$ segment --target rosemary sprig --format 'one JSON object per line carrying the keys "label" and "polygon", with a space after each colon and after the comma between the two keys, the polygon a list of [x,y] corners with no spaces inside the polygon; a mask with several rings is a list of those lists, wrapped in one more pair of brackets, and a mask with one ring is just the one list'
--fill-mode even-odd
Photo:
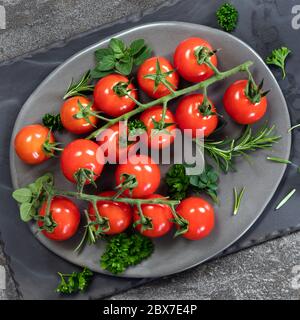
{"label": "rosemary sprig", "polygon": [[293,130],[299,127],[300,127],[300,124],[297,124],[293,126],[288,130],[288,133],[292,132]]}
{"label": "rosemary sprig", "polygon": [[288,193],[280,202],[275,209],[276,210],[280,209],[283,205],[285,205],[294,194],[296,191],[296,189],[294,189]]}
{"label": "rosemary sprig", "polygon": [[243,187],[241,191],[239,192],[241,193],[238,193],[236,188],[234,188],[234,206],[233,215],[237,215],[238,212],[241,204],[241,201],[244,195],[245,191],[245,187]]}
{"label": "rosemary sprig", "polygon": [[[247,152],[254,151],[260,149],[267,149],[272,147],[281,137],[276,135],[271,135],[274,130],[275,126],[269,127],[266,124],[255,133],[254,134],[250,126],[248,126],[240,138],[236,140],[232,139],[223,140],[219,141],[205,141],[204,145],[204,149],[207,155],[211,157],[224,172],[228,172],[229,170],[233,168],[233,163],[234,157],[241,156],[247,156]],[[201,142],[197,141],[195,142],[199,144]]]}
{"label": "rosemary sprig", "polygon": [[63,98],[65,100],[68,98],[75,96],[85,96],[86,93],[93,92],[94,88],[94,85],[90,83],[91,79],[91,73],[89,69],[78,82],[74,82],[73,78]]}
{"label": "rosemary sprig", "polygon": [[293,163],[289,160],[277,157],[267,157],[267,160],[278,163],[287,164],[291,164]]}

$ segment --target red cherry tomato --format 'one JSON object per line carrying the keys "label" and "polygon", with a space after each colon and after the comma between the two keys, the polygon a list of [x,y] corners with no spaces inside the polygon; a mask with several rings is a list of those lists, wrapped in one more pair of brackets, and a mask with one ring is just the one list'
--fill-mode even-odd
{"label": "red cherry tomato", "polygon": [[184,237],[190,240],[198,240],[204,238],[210,234],[214,227],[215,220],[213,207],[206,201],[204,199],[197,197],[190,197],[183,200],[178,206],[176,210],[179,215],[183,218],[188,221],[188,231],[182,235]]}
{"label": "red cherry tomato", "polygon": [[202,105],[204,97],[202,94],[190,94],[192,95],[185,96],[180,102],[177,108],[175,116],[178,126],[181,130],[188,129],[192,129],[192,137],[196,138],[196,129],[203,130],[205,137],[209,136],[216,128],[218,124],[218,118],[216,114],[214,114],[216,110],[213,104],[209,99],[209,102],[212,107],[211,109],[212,115],[206,115],[200,110],[200,106]]}
{"label": "red cherry tomato", "polygon": [[235,121],[240,124],[252,124],[260,120],[264,115],[266,111],[267,107],[267,100],[266,96],[262,97],[258,103],[253,103],[247,96],[245,92],[248,80],[239,80],[230,85],[226,91],[223,100],[224,107],[229,116]]}
{"label": "red cherry tomato", "polygon": [[150,157],[143,155],[137,155],[135,156],[129,156],[127,164],[122,164],[118,165],[115,175],[117,185],[121,184],[121,182],[124,182],[124,177],[121,176],[125,174],[134,175],[137,181],[138,185],[132,190],[132,194],[128,189],[123,193],[127,196],[131,196],[130,195],[134,198],[139,198],[147,196],[153,194],[157,189],[160,183],[160,170],[158,166]]}
{"label": "red cherry tomato", "polygon": [[15,150],[17,154],[21,160],[28,164],[34,165],[39,164],[50,158],[52,154],[47,154],[44,149],[44,145],[47,141],[47,139],[49,143],[54,143],[55,141],[53,134],[51,133],[49,129],[43,126],[38,124],[29,125],[21,129],[16,136],[14,142]]}
{"label": "red cherry tomato", "polygon": [[[62,241],[66,240],[72,237],[77,231],[79,226],[80,220],[80,214],[79,210],[75,204],[70,200],[64,197],[54,197],[51,202],[50,207],[50,213],[53,221],[56,223],[56,227],[54,228],[53,232],[49,232],[45,230],[42,231],[45,236],[51,240]],[[46,210],[47,202],[44,202],[39,212],[39,216],[45,216]],[[38,226],[41,227],[43,226],[43,222],[38,220]]]}
{"label": "red cherry tomato", "polygon": [[[83,118],[77,119],[74,117],[79,113],[80,109],[79,102],[83,107],[87,107],[91,102],[90,100],[84,97],[80,96],[76,96],[66,100],[63,104],[60,111],[61,119],[63,125],[65,129],[66,129],[72,133],[77,134],[84,134],[89,132],[93,130],[97,123],[97,118],[94,116],[89,116],[89,122]],[[94,105],[90,107],[90,111],[95,111]]]}
{"label": "red cherry tomato", "polygon": [[[154,132],[155,128],[155,124],[161,122],[163,115],[163,106],[155,106],[146,110],[141,114],[140,119],[145,125],[147,129],[149,146],[155,149],[161,149],[166,147],[173,143],[176,136],[176,132],[175,131],[176,127],[175,122],[175,118],[170,110],[166,110],[165,121],[166,124],[171,123],[175,124],[162,129],[160,132],[156,133]],[[167,133],[163,132],[167,131]]]}
{"label": "red cherry tomato", "polygon": [[[145,236],[149,237],[154,238],[160,237],[168,233],[171,229],[173,225],[172,219],[173,219],[172,211],[168,205],[154,204],[143,204],[141,206],[143,214],[145,217],[150,219],[152,224],[152,229],[142,230],[142,225],[140,224],[137,225],[136,228],[139,232]],[[139,212],[137,206],[134,209],[134,223],[140,220]],[[164,198],[163,196],[157,194],[152,195],[145,198],[147,199]]]}
{"label": "red cherry tomato", "polygon": [[[137,150],[137,142],[128,141],[128,133],[127,127],[121,124],[121,128],[118,122],[106,130],[101,133],[97,139],[99,145],[103,147],[104,154],[107,159],[111,164],[116,163],[121,159],[126,159],[128,152],[134,152],[134,150]],[[127,144],[122,145],[122,139],[127,139]],[[120,129],[122,133],[120,136]],[[124,132],[125,129],[127,132]]]}
{"label": "red cherry tomato", "polygon": [[111,74],[99,80],[95,87],[94,92],[94,99],[95,105],[98,110],[103,112],[110,116],[114,117],[118,117],[134,109],[136,103],[127,96],[120,96],[116,93],[114,89],[117,84],[121,82],[128,83],[128,90],[131,90],[129,95],[135,99],[137,99],[137,92],[133,84],[129,82],[128,78],[118,74]]}
{"label": "red cherry tomato", "polygon": [[157,71],[157,60],[158,60],[162,75],[171,71],[175,71],[170,74],[165,76],[164,78],[173,90],[177,90],[179,82],[179,77],[177,73],[172,65],[166,58],[162,57],[153,57],[146,60],[140,67],[138,71],[137,77],[138,83],[142,90],[149,96],[153,98],[159,98],[167,95],[172,92],[164,85],[166,84],[160,83],[155,91],[155,81],[152,79],[145,78],[145,76],[150,75],[155,75]]}
{"label": "red cherry tomato", "polygon": [[[199,64],[196,57],[196,50],[200,47],[205,47],[212,51],[213,49],[211,45],[205,40],[200,38],[192,37],[194,38],[189,38],[181,42],[177,47],[174,56],[174,65],[179,74],[186,80],[192,82],[200,82],[205,80],[211,77],[215,73],[212,69],[204,63]],[[217,59],[216,54],[210,57],[211,63],[215,66],[217,66]]]}
{"label": "red cherry tomato", "polygon": [[[131,225],[133,216],[131,207],[129,204],[120,202],[112,201],[98,201],[97,204],[98,211],[101,216],[108,219],[110,228],[108,231],[104,232],[105,234],[112,235],[120,233],[124,231]],[[91,221],[96,221],[96,213],[91,203],[88,210]],[[99,196],[107,197],[111,197],[115,195],[115,191],[107,191],[99,194]]]}
{"label": "red cherry tomato", "polygon": [[[61,155],[61,168],[64,175],[70,182],[77,183],[73,175],[80,169],[87,169],[91,170],[94,174],[94,180],[96,180],[100,175],[103,169],[104,163],[104,157],[102,149],[96,143],[89,140],[81,139],[77,139],[72,142],[66,146]],[[86,180],[86,184],[90,183]]]}

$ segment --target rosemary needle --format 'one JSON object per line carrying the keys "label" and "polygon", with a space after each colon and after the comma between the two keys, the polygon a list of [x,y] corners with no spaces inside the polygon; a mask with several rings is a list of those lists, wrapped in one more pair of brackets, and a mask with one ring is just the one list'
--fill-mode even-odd
{"label": "rosemary needle", "polygon": [[296,191],[296,189],[294,189],[286,195],[277,206],[275,209],[276,210],[280,209],[283,205],[287,203],[289,199],[293,196]]}
{"label": "rosemary needle", "polygon": [[277,157],[267,157],[267,160],[279,163],[287,164],[291,164],[293,163],[289,160]]}
{"label": "rosemary needle", "polygon": [[241,201],[243,197],[245,191],[245,187],[243,187],[241,191],[239,192],[241,193],[238,193],[236,188],[232,189],[234,190],[234,206],[233,215],[237,215],[238,212],[240,207]]}
{"label": "rosemary needle", "polygon": [[300,124],[297,124],[295,125],[288,130],[288,133],[292,132],[293,130],[299,127],[300,127]]}

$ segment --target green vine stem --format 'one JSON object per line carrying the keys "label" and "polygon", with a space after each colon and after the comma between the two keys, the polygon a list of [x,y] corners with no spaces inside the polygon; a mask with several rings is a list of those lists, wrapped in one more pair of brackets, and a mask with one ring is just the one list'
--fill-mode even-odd
{"label": "green vine stem", "polygon": [[172,92],[168,95],[144,104],[134,99],[129,95],[128,96],[137,104],[137,108],[127,113],[116,118],[109,120],[106,124],[89,135],[86,139],[93,139],[97,137],[102,131],[110,127],[114,124],[120,121],[125,121],[134,116],[153,106],[161,104],[166,105],[169,101],[184,95],[192,93],[192,92],[207,88],[211,85],[217,82],[225,79],[229,77],[234,75],[239,72],[249,72],[249,67],[253,65],[253,61],[248,61],[244,63],[229,70],[223,72],[217,71],[214,76],[202,82],[195,84],[183,89],[176,91]]}

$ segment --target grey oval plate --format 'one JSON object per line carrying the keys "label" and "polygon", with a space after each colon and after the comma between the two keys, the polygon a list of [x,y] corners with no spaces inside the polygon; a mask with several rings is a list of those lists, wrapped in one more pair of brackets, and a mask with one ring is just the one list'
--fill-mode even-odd
{"label": "grey oval plate", "polygon": [[[282,136],[280,143],[276,144],[273,150],[254,152],[251,163],[239,158],[236,164],[237,172],[220,176],[220,206],[215,208],[216,212],[216,226],[211,235],[204,240],[191,242],[182,238],[173,239],[171,234],[155,241],[155,251],[152,257],[137,266],[128,269],[122,276],[131,277],[155,277],[169,275],[190,268],[211,258],[231,245],[245,233],[261,214],[273,195],[283,176],[286,166],[266,161],[266,156],[271,154],[284,158],[289,158],[291,139],[287,132],[290,122],[287,106],[281,91],[274,77],[257,53],[246,44],[238,39],[227,33],[201,25],[177,22],[161,22],[139,26],[112,36],[121,38],[128,43],[137,38],[144,38],[149,45],[153,48],[156,55],[162,55],[172,59],[172,53],[180,41],[192,36],[202,37],[212,42],[213,47],[222,49],[218,54],[219,66],[223,71],[249,60],[254,62],[253,72],[256,79],[265,79],[265,88],[270,89],[268,110],[264,120],[276,125],[276,132]],[[23,126],[33,123],[40,123],[43,115],[49,112],[58,112],[62,102],[61,98],[71,78],[77,79],[87,70],[94,66],[94,49],[107,46],[109,37],[71,57],[47,77],[29,98],[23,107],[17,119],[12,136],[12,142],[16,134]],[[75,264],[88,267],[96,272],[107,273],[99,267],[99,259],[105,244],[100,240],[96,246],[86,246],[80,255],[74,254],[73,249],[78,244],[81,234],[64,243],[53,242],[40,235],[36,235],[36,226],[32,224],[31,229],[35,235],[47,248],[63,258]],[[55,173],[56,185],[62,189],[69,189],[74,187],[61,175],[59,168],[59,161],[53,159],[40,166],[32,167],[23,164],[14,153],[13,142],[11,145],[11,172],[14,188],[26,185],[42,174],[48,171]],[[219,112],[226,116],[222,106],[222,96],[229,83],[247,76],[239,74],[215,85],[209,89],[209,95],[217,107]],[[246,191],[238,216],[232,216],[233,196],[233,187],[245,187]],[[111,183],[113,170],[107,170],[99,182],[99,189],[108,189],[114,187]],[[229,123],[225,130],[225,135],[236,136],[241,132],[241,127],[234,124],[228,119]],[[58,140],[67,142],[73,137],[70,135],[57,136]],[[166,172],[169,166],[161,166],[162,173]],[[175,108],[176,100],[171,107]],[[163,185],[160,191],[164,191]]]}

